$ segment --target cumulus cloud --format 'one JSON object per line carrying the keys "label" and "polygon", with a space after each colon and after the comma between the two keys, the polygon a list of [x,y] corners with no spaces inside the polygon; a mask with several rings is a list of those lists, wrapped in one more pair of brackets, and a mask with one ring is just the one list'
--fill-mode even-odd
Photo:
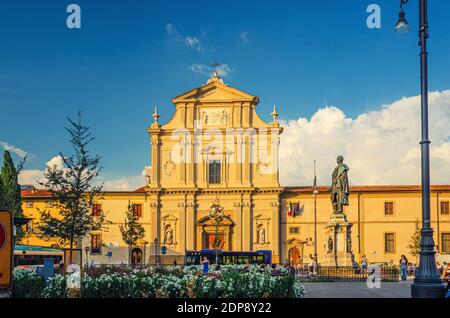
{"label": "cumulus cloud", "polygon": [[[103,183],[103,191],[131,191],[141,187],[146,184],[146,179],[144,171],[140,175],[132,176],[126,176],[115,178],[107,179],[103,176],[99,176],[98,183]],[[39,183],[45,181],[44,172],[46,170],[35,170],[24,170],[20,173],[19,178],[19,183],[22,185],[31,185],[37,188],[43,188]],[[64,167],[63,160],[59,155],[52,158],[46,163],[46,167],[50,168],[54,168],[61,169]]]}
{"label": "cumulus cloud", "polygon": [[167,34],[171,37],[177,42],[183,43],[185,46],[191,49],[195,50],[199,52],[203,52],[204,50],[201,42],[199,38],[195,36],[184,36],[180,34],[173,24],[169,23],[165,25],[165,27]]}
{"label": "cumulus cloud", "polygon": [[28,154],[26,151],[8,143],[3,141],[0,141],[0,146],[1,146],[6,150],[11,152],[22,158],[26,157]]}
{"label": "cumulus cloud", "polygon": [[105,180],[103,183],[103,187],[104,191],[133,191],[145,185],[146,181],[144,176],[142,175],[138,175],[136,176],[129,176],[117,178],[109,180]]}
{"label": "cumulus cloud", "polygon": [[210,66],[203,64],[192,64],[189,68],[191,71],[197,74],[201,74],[203,75],[210,76],[213,71],[216,71],[219,76],[223,77],[227,77],[232,70],[231,67],[226,64],[221,64],[214,66]]}
{"label": "cumulus cloud", "polygon": [[[39,182],[43,182],[45,179],[44,174],[44,170],[39,170],[35,169],[37,170],[22,170],[20,174],[19,175],[19,183],[22,185],[30,185],[34,186],[38,188],[40,187]],[[57,155],[50,159],[46,164],[47,167],[50,168],[56,167],[58,169],[62,169],[63,167],[63,160],[60,155]]]}
{"label": "cumulus cloud", "polygon": [[[354,119],[347,117],[342,110],[334,106],[329,106],[318,110],[310,119],[304,118],[282,122],[285,129],[281,138],[280,149],[280,182],[284,185],[311,185],[313,178],[313,159],[317,160],[318,184],[329,184],[331,173],[338,155],[343,155],[350,168],[349,177],[352,184],[420,184],[420,147],[418,143],[420,139],[420,95],[401,99],[379,109],[361,114]],[[430,105],[431,170],[431,183],[436,184],[450,184],[450,91],[430,93],[429,99]]]}

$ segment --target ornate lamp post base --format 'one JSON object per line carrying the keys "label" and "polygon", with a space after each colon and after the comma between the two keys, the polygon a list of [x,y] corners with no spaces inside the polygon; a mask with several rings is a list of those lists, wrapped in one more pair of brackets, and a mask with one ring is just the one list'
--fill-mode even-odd
{"label": "ornate lamp post base", "polygon": [[411,287],[411,296],[414,298],[443,298],[445,290],[445,286],[443,284],[439,273],[436,268],[433,235],[433,230],[429,228],[423,228],[421,231],[421,246],[419,270],[412,286]]}

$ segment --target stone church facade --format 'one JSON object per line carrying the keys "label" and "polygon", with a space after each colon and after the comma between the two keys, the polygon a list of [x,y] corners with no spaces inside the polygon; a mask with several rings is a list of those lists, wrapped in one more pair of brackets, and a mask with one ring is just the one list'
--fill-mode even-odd
{"label": "stone church facade", "polygon": [[152,163],[149,186],[145,189],[149,196],[149,200],[152,229],[155,238],[168,247],[170,254],[183,254],[187,250],[213,249],[217,233],[217,225],[209,215],[212,203],[216,203],[224,209],[224,219],[219,228],[219,245],[221,249],[241,251],[262,250],[273,250],[274,260],[279,261],[280,249],[280,225],[279,210],[280,194],[283,190],[278,181],[278,153],[279,139],[282,129],[276,119],[276,109],[273,114],[274,120],[268,125],[256,113],[258,98],[226,85],[217,75],[213,75],[206,84],[175,97],[172,101],[176,107],[174,115],[166,124],[162,125],[158,122],[158,115],[155,110],[154,122],[148,130],[152,146]]}

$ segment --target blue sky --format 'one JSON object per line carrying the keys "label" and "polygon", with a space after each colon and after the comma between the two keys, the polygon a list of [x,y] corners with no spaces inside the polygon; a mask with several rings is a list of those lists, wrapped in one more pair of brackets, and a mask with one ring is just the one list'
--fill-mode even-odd
{"label": "blue sky", "polygon": [[[231,69],[225,79],[225,83],[260,97],[259,114],[268,121],[273,103],[278,104],[282,119],[310,118],[319,108],[328,105],[337,105],[350,118],[405,97],[419,95],[419,65],[417,39],[417,1],[411,0],[406,9],[412,32],[399,36],[392,30],[398,16],[399,1],[388,0],[256,1],[103,1],[99,0],[41,1],[0,0],[0,106],[2,117],[0,140],[31,153],[26,169],[42,169],[47,161],[59,152],[68,150],[68,139],[64,129],[66,116],[75,116],[78,110],[83,110],[86,123],[91,125],[97,140],[92,146],[93,151],[102,155],[105,178],[140,174],[144,165],[149,165],[149,138],[145,130],[151,122],[154,105],[159,107],[163,122],[170,118],[174,110],[169,98],[205,83],[207,76],[190,70],[191,65],[218,62],[228,65]],[[445,90],[450,88],[450,25],[448,21],[450,1],[429,0],[430,31],[430,90]],[[71,30],[66,27],[66,6],[71,3],[79,4],[82,11],[82,30]],[[382,29],[368,30],[366,8],[373,2],[382,7]],[[181,40],[189,37],[199,41],[191,47]],[[171,24],[175,32],[167,33],[167,24]]]}

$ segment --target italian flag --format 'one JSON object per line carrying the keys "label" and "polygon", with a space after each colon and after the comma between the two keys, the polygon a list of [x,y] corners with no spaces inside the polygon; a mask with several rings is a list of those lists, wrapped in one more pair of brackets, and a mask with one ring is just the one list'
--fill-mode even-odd
{"label": "italian flag", "polygon": [[292,205],[292,204],[290,201],[289,204],[287,214],[289,216],[291,216],[293,212]]}

